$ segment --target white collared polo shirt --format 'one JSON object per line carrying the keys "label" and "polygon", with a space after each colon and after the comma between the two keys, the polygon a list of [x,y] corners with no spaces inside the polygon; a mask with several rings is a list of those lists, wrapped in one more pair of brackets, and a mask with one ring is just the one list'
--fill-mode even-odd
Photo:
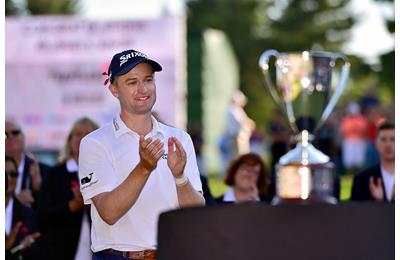
{"label": "white collared polo shirt", "polygon": [[[122,251],[137,251],[156,248],[157,226],[159,214],[179,207],[177,193],[174,178],[167,164],[167,156],[166,154],[159,160],[155,170],[151,173],[136,202],[114,225],[109,225],[101,219],[94,204],[91,208],[92,226],[91,235],[92,243],[91,248],[95,252],[110,248]],[[93,197],[103,192],[110,192],[122,183],[139,162],[139,135],[128,128],[118,115],[113,122],[92,132],[82,139],[80,146],[79,161],[79,173],[81,189],[85,204],[91,204]],[[202,188],[193,145],[189,135],[184,131],[164,125],[152,117],[153,129],[145,138],[160,139],[164,144],[165,154],[168,151],[168,138],[174,136],[181,142],[187,154],[187,162],[183,173],[188,177],[195,190],[202,192]]]}

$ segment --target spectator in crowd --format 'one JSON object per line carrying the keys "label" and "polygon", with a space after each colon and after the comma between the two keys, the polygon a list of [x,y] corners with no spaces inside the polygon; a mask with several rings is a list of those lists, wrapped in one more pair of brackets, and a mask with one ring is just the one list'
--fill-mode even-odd
{"label": "spectator in crowd", "polygon": [[225,203],[238,203],[252,201],[261,201],[270,202],[271,198],[267,197],[268,187],[267,170],[260,156],[253,153],[247,153],[249,154],[240,155],[231,161],[228,167],[225,182],[229,187],[225,194],[215,200],[218,202]]}
{"label": "spectator in crowd", "polygon": [[6,135],[5,146],[5,154],[13,158],[16,162],[18,166],[18,176],[15,191],[15,195],[20,202],[26,206],[36,208],[36,202],[42,181],[45,177],[48,166],[42,163],[40,163],[29,153],[25,149],[25,137],[20,126],[14,122],[6,120],[5,125],[5,131]]}
{"label": "spectator in crowd", "polygon": [[288,152],[289,143],[288,145],[289,133],[287,127],[285,126],[284,119],[281,112],[276,110],[273,115],[270,123],[268,129],[269,129],[270,143],[271,163],[270,167],[273,168],[282,156]]}
{"label": "spectator in crowd", "polygon": [[189,127],[188,132],[190,136],[193,143],[194,148],[196,156],[196,160],[198,165],[199,170],[201,174],[205,174],[206,170],[205,169],[203,157],[202,153],[204,140],[203,139],[202,128],[201,124],[196,124]]}
{"label": "spectator in crowd", "polygon": [[226,129],[224,135],[220,141],[220,148],[222,155],[222,172],[224,172],[227,163],[238,155],[248,153],[250,152],[250,138],[252,133],[255,128],[255,122],[249,118],[244,109],[247,102],[246,96],[239,90],[235,90],[232,95],[231,102],[228,108],[226,116]]}
{"label": "spectator in crowd", "polygon": [[340,132],[343,138],[342,143],[342,160],[347,174],[353,174],[361,169],[365,162],[365,157],[367,149],[367,121],[365,117],[360,113],[360,108],[358,104],[353,102],[348,105],[348,114],[342,118],[340,126]]}
{"label": "spectator in crowd", "polygon": [[92,258],[92,254],[90,248],[90,219],[88,207],[84,205],[82,196],[79,189],[78,166],[79,147],[81,139],[89,133],[98,128],[97,124],[88,118],[84,117],[76,121],[69,133],[64,147],[61,153],[59,164],[49,169],[46,179],[43,182],[39,198],[37,210],[39,225],[43,235],[42,244],[42,259],[88,260]]}
{"label": "spectator in crowd", "polygon": [[202,185],[203,194],[205,201],[206,205],[212,205],[216,203],[214,198],[211,193],[208,183],[208,179],[203,162],[202,149],[203,145],[202,130],[201,125],[196,125],[196,126],[189,128],[189,132],[188,132],[191,138],[193,143],[196,156],[196,159],[198,166],[200,174],[200,178]]}
{"label": "spectator in crowd", "polygon": [[386,122],[379,126],[375,144],[380,157],[380,163],[358,174],[354,177],[352,189],[351,199],[358,201],[394,202],[395,186],[395,125],[389,122]]}
{"label": "spectator in crowd", "polygon": [[213,196],[209,187],[208,177],[205,175],[200,174],[200,177],[202,185],[203,194],[205,201],[205,202],[207,206],[216,204],[215,198]]}
{"label": "spectator in crowd", "polygon": [[379,154],[375,147],[375,143],[377,132],[379,125],[383,123],[386,119],[381,113],[379,107],[379,102],[378,104],[366,106],[364,110],[364,113],[367,119],[367,150],[366,154],[365,167],[364,169],[369,168],[379,163]]}
{"label": "spectator in crowd", "polygon": [[35,216],[32,208],[24,206],[15,197],[15,189],[17,182],[18,174],[16,161],[12,157],[6,156],[5,159],[5,173],[7,177],[8,187],[6,191],[5,198],[5,259],[13,260],[14,259],[39,259],[38,250],[36,240],[40,237],[40,233],[37,232]]}

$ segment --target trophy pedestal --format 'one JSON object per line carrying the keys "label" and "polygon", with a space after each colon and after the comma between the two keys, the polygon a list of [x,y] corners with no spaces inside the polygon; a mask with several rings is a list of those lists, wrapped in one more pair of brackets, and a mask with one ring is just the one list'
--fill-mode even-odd
{"label": "trophy pedestal", "polygon": [[307,199],[303,200],[304,199],[284,199],[280,198],[277,196],[275,196],[272,201],[271,204],[274,205],[289,205],[293,204],[300,205],[322,204],[337,204],[337,199],[331,196],[318,198],[311,197]]}
{"label": "trophy pedestal", "polygon": [[332,204],[337,204],[337,199],[333,196],[334,192],[335,172],[333,163],[328,162],[323,164],[310,164],[306,165],[295,163],[284,165],[278,164],[276,165],[277,171],[277,182],[276,189],[277,193],[272,202],[272,204],[313,204],[317,203]]}

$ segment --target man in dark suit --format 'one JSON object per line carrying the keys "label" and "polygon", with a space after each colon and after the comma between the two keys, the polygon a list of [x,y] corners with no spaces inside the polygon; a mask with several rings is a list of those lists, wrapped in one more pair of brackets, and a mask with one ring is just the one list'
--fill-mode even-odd
{"label": "man in dark suit", "polygon": [[6,136],[5,145],[5,154],[13,158],[17,164],[18,177],[15,189],[16,198],[25,206],[36,208],[36,202],[42,181],[45,177],[48,166],[42,163],[39,163],[32,155],[28,155],[25,149],[25,136],[20,126],[14,122],[10,121],[5,121],[5,132]]}
{"label": "man in dark suit", "polygon": [[5,231],[6,235],[5,244],[5,258],[10,260],[15,259],[38,259],[39,252],[36,240],[38,239],[40,235],[37,231],[36,219],[32,209],[21,204],[18,200],[13,197],[18,175],[16,162],[10,157],[6,156],[5,161],[5,167],[8,185],[5,195]]}
{"label": "man in dark suit", "polygon": [[394,188],[395,178],[395,125],[388,122],[386,122],[379,126],[375,144],[380,157],[380,163],[358,174],[354,177],[352,191],[351,200],[360,201],[367,201],[371,200],[379,202],[394,202],[395,186]]}

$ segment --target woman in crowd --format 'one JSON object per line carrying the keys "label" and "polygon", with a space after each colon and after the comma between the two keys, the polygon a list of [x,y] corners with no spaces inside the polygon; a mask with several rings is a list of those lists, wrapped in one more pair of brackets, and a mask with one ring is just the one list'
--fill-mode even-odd
{"label": "woman in crowd", "polygon": [[97,124],[88,118],[80,118],[73,126],[68,136],[63,150],[60,157],[60,163],[49,170],[48,174],[42,185],[39,198],[38,215],[38,220],[43,236],[42,259],[61,259],[70,260],[77,259],[82,260],[91,259],[90,240],[90,228],[88,208],[84,204],[79,188],[78,169],[79,146],[82,138],[89,133],[98,128]]}
{"label": "woman in crowd", "polygon": [[237,157],[231,161],[228,167],[225,182],[229,187],[225,194],[217,199],[218,202],[227,203],[227,202],[234,203],[238,203],[250,201],[265,201],[269,203],[270,199],[267,195],[268,187],[267,171],[265,165],[259,155],[252,153],[248,153]]}

